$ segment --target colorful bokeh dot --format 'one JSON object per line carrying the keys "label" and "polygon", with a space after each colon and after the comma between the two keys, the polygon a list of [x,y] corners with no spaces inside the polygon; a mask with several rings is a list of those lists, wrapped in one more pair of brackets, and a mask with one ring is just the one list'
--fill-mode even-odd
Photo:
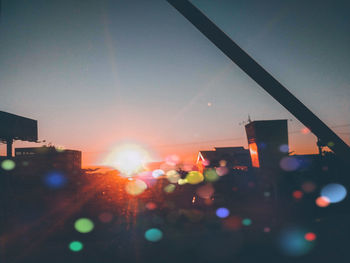
{"label": "colorful bokeh dot", "polygon": [[230,212],[227,208],[221,207],[222,208],[218,208],[216,211],[216,215],[220,218],[225,218],[229,216]]}
{"label": "colorful bokeh dot", "polygon": [[266,233],[269,233],[271,231],[270,227],[264,227],[263,231]]}
{"label": "colorful bokeh dot", "polygon": [[327,197],[331,203],[336,203],[340,202],[345,198],[347,194],[347,190],[346,189],[343,185],[336,183],[332,183],[327,185],[321,189],[321,196]]}
{"label": "colorful bokeh dot", "polygon": [[311,242],[315,240],[316,240],[316,234],[312,232],[309,232],[305,234],[304,237],[306,240]]}
{"label": "colorful bokeh dot", "polygon": [[65,176],[62,173],[58,172],[51,172],[45,175],[44,181],[47,186],[51,188],[57,189],[62,187],[66,184],[67,180]]}
{"label": "colorful bokeh dot", "polygon": [[292,157],[285,157],[281,159],[280,163],[280,167],[285,171],[289,172],[294,171],[298,169],[300,165],[298,160],[296,158]]}
{"label": "colorful bokeh dot", "polygon": [[78,252],[82,250],[83,248],[83,244],[81,242],[77,241],[72,241],[69,245],[69,249],[74,252]]}
{"label": "colorful bokeh dot", "polygon": [[303,196],[303,192],[299,190],[297,190],[293,192],[293,197],[298,200],[299,198],[300,200]]}
{"label": "colorful bokeh dot", "polygon": [[134,180],[132,179],[126,184],[125,189],[128,194],[136,196],[142,194],[147,188],[147,184],[143,181],[138,179]]}
{"label": "colorful bokeh dot", "polygon": [[166,175],[167,178],[169,182],[173,183],[177,183],[180,178],[181,178],[179,174],[176,170],[171,170],[167,172]]}
{"label": "colorful bokeh dot", "polygon": [[77,231],[81,233],[88,233],[92,231],[94,227],[94,224],[90,219],[86,218],[81,218],[77,220],[76,221],[74,225],[74,226]]}
{"label": "colorful bokeh dot", "polygon": [[246,226],[250,226],[252,224],[252,220],[248,218],[246,218],[242,220],[242,225]]}
{"label": "colorful bokeh dot", "polygon": [[315,202],[317,206],[322,207],[326,207],[330,204],[330,200],[327,197],[321,196],[317,198]]}
{"label": "colorful bokeh dot", "polygon": [[9,171],[14,169],[15,167],[16,166],[14,161],[9,159],[5,159],[7,160],[2,161],[1,165],[2,169]]}
{"label": "colorful bokeh dot", "polygon": [[174,184],[168,184],[168,185],[164,187],[164,191],[167,193],[171,193],[174,192],[174,191],[176,187]]}
{"label": "colorful bokeh dot", "polygon": [[163,236],[163,235],[162,231],[156,228],[150,228],[152,229],[148,229],[145,233],[145,236],[146,240],[150,241],[151,242],[157,242],[161,240]]}
{"label": "colorful bokeh dot", "polygon": [[331,141],[330,142],[329,141],[327,145],[328,147],[332,147],[336,144],[335,143]]}
{"label": "colorful bokeh dot", "polygon": [[152,172],[152,176],[155,178],[157,178],[163,175],[164,175],[164,171],[161,169],[157,169]]}
{"label": "colorful bokeh dot", "polygon": [[206,169],[204,172],[205,180],[209,182],[214,182],[218,180],[219,179],[219,175],[217,173],[215,169],[209,168],[211,169]]}
{"label": "colorful bokeh dot", "polygon": [[149,210],[155,210],[157,207],[157,205],[153,202],[149,202],[144,206]]}
{"label": "colorful bokeh dot", "polygon": [[286,144],[282,144],[282,146],[281,144],[279,148],[280,152],[287,153],[289,152],[289,146]]}
{"label": "colorful bokeh dot", "polygon": [[279,244],[283,253],[289,256],[294,256],[296,257],[304,255],[308,253],[313,247],[313,242],[310,242],[305,239],[305,231],[304,233],[301,229],[295,228],[290,228],[283,230],[280,234]]}
{"label": "colorful bokeh dot", "polygon": [[186,179],[187,183],[192,184],[196,184],[201,183],[204,179],[204,178],[203,174],[197,171],[192,171],[187,174]]}

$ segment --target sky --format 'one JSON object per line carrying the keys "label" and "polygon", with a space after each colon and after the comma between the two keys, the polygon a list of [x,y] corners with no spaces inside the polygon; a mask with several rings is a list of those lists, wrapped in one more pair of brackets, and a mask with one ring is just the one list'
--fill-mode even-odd
{"label": "sky", "polygon": [[[199,150],[206,150],[218,146],[248,146],[243,123],[250,116],[252,120],[288,119],[290,150],[300,154],[317,152],[315,135],[302,133],[303,126],[286,110],[226,57],[182,16],[164,0],[127,0],[122,1],[92,0],[34,0],[30,1],[2,0],[0,39],[0,110],[37,119],[39,124],[39,139],[55,145],[83,151],[83,161],[84,165],[101,164],[112,149],[124,142],[137,143],[149,150],[156,161],[170,154],[177,154],[184,158],[195,156]],[[347,12],[350,6],[346,1],[245,0],[241,1],[228,1],[192,0],[194,4],[199,8],[250,55],[341,136],[346,143],[350,144],[350,59],[350,18]],[[42,145],[30,143],[16,142],[14,147]],[[0,144],[1,153],[5,152],[5,146]]]}

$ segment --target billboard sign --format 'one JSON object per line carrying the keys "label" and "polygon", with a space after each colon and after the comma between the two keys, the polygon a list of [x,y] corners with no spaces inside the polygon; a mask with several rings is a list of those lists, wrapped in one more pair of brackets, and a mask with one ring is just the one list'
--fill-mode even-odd
{"label": "billboard sign", "polygon": [[28,141],[36,142],[38,139],[38,134],[37,121],[32,119],[27,118],[2,111],[0,111],[0,140],[5,140],[10,139]]}

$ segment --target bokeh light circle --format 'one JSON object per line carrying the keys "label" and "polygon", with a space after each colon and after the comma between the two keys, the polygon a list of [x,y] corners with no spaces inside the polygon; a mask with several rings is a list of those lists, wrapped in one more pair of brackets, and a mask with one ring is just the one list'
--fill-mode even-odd
{"label": "bokeh light circle", "polygon": [[179,186],[180,185],[183,185],[187,183],[187,180],[185,179],[180,178],[178,181]]}
{"label": "bokeh light circle", "polygon": [[204,172],[204,176],[206,181],[210,182],[214,182],[218,180],[219,179],[219,175],[217,173],[215,169],[209,168],[211,169],[206,169]]}
{"label": "bokeh light circle", "polygon": [[271,228],[269,227],[264,227],[263,231],[266,233],[267,233],[271,232]]}
{"label": "bokeh light circle", "polygon": [[2,161],[1,165],[2,169],[9,171],[14,169],[15,167],[16,166],[14,161],[9,159],[5,159],[7,160]]}
{"label": "bokeh light circle", "polygon": [[216,172],[219,176],[223,176],[227,174],[229,170],[228,169],[226,166],[221,166],[217,168],[216,167]]}
{"label": "bokeh light circle", "polygon": [[175,190],[176,186],[173,184],[168,184],[168,185],[164,187],[164,191],[167,193],[171,193]]}
{"label": "bokeh light circle", "polygon": [[72,241],[69,245],[69,249],[74,252],[78,252],[82,250],[83,248],[83,244],[81,242],[77,241]]}
{"label": "bokeh light circle", "polygon": [[315,183],[314,183],[310,181],[308,181],[304,182],[301,186],[302,190],[306,193],[310,193],[314,191],[315,191],[316,187]]}
{"label": "bokeh light circle", "polygon": [[158,207],[157,206],[154,202],[149,202],[146,204],[146,208],[149,210],[154,210]]}
{"label": "bokeh light circle", "polygon": [[282,146],[281,144],[279,148],[280,152],[287,153],[289,152],[289,146],[286,144],[282,144]]}
{"label": "bokeh light circle", "polygon": [[326,207],[330,204],[330,200],[327,197],[322,196],[318,197],[315,201],[316,205],[320,207]]}
{"label": "bokeh light circle", "polygon": [[309,129],[305,127],[301,130],[302,135],[303,134],[309,134],[311,132],[310,129]]}
{"label": "bokeh light circle", "polygon": [[64,186],[66,184],[67,180],[65,176],[60,172],[51,172],[45,175],[44,181],[47,186],[51,188],[60,188]]}
{"label": "bokeh light circle", "polygon": [[181,178],[179,174],[176,170],[171,170],[167,172],[166,175],[167,178],[169,182],[173,183],[177,183],[180,178]]}
{"label": "bokeh light circle", "polygon": [[284,157],[280,162],[280,167],[285,171],[289,172],[294,171],[298,169],[300,165],[298,160],[294,157]]}
{"label": "bokeh light circle", "polygon": [[314,247],[313,242],[310,242],[305,239],[305,232],[297,228],[289,228],[283,230],[280,235],[279,241],[279,245],[283,253],[289,256],[301,256],[306,254]]}
{"label": "bokeh light circle", "polygon": [[157,169],[152,172],[152,176],[155,178],[157,178],[163,175],[164,175],[164,171],[161,169]]}
{"label": "bokeh light circle", "polygon": [[146,240],[150,241],[151,242],[157,242],[161,240],[163,236],[163,235],[162,231],[156,228],[150,228],[152,229],[148,229],[145,233],[145,236]]}
{"label": "bokeh light circle", "polygon": [[315,240],[316,240],[316,234],[312,232],[309,232],[305,234],[304,237],[306,240],[311,242]]}
{"label": "bokeh light circle", "polygon": [[321,189],[321,196],[326,197],[328,198],[331,203],[336,203],[340,202],[345,199],[346,195],[347,195],[347,191],[345,187],[343,185],[335,183],[332,183],[327,185]]}
{"label": "bokeh light circle", "polygon": [[137,195],[141,194],[147,189],[147,185],[144,181],[138,179],[134,180],[128,181],[125,187],[126,192],[131,195]]}
{"label": "bokeh light circle", "polygon": [[212,185],[211,184],[208,184],[198,187],[196,191],[197,195],[204,199],[208,199],[211,198],[214,193],[214,189]]}
{"label": "bokeh light circle", "polygon": [[210,165],[210,161],[208,159],[204,159],[202,162],[203,166],[209,166]]}
{"label": "bokeh light circle", "polygon": [[248,226],[252,224],[252,220],[248,218],[246,218],[242,220],[242,225],[247,226]]}
{"label": "bokeh light circle", "polygon": [[222,208],[218,208],[216,211],[216,215],[220,218],[225,218],[229,216],[230,212],[227,208],[221,207]]}
{"label": "bokeh light circle", "polygon": [[74,225],[74,226],[77,231],[81,233],[87,233],[91,232],[94,228],[94,224],[90,219],[86,218],[81,218],[77,220],[76,221]]}
{"label": "bokeh light circle", "polygon": [[297,199],[297,200],[302,198],[303,196],[303,192],[299,190],[297,190],[292,193],[294,194],[292,194],[295,199]]}
{"label": "bokeh light circle", "polygon": [[197,171],[191,171],[187,174],[186,179],[187,183],[192,184],[196,184],[201,183],[204,179],[204,178],[203,174]]}
{"label": "bokeh light circle", "polygon": [[331,141],[327,143],[328,148],[329,147],[333,147],[335,144],[335,143]]}

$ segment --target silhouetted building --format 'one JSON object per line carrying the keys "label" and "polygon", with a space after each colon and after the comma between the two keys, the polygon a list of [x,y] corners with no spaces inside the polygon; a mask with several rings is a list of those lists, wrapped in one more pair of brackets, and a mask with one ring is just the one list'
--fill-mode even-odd
{"label": "silhouetted building", "polygon": [[268,168],[275,169],[279,168],[279,165],[282,158],[288,155],[289,148],[288,143],[288,133],[287,120],[263,120],[261,121],[255,121],[251,122],[245,126],[250,154],[253,167],[260,168]]}
{"label": "silhouetted building", "polygon": [[211,151],[199,151],[197,159],[197,164],[203,164],[208,167],[216,167],[224,165],[231,169],[240,169],[247,170],[251,165],[249,151],[243,147],[216,147]]}
{"label": "silhouetted building", "polygon": [[5,142],[7,145],[7,157],[10,158],[12,157],[12,145],[14,140],[19,140],[35,142],[38,140],[38,134],[37,121],[32,119],[27,118],[6,112],[0,111],[0,142]]}
{"label": "silhouetted building", "polygon": [[81,151],[62,149],[58,149],[54,147],[47,147],[43,147],[23,148],[15,148],[15,154],[16,170],[22,174],[32,173],[45,171],[52,170],[56,170],[66,172],[73,172],[81,170],[81,159],[82,155]]}

